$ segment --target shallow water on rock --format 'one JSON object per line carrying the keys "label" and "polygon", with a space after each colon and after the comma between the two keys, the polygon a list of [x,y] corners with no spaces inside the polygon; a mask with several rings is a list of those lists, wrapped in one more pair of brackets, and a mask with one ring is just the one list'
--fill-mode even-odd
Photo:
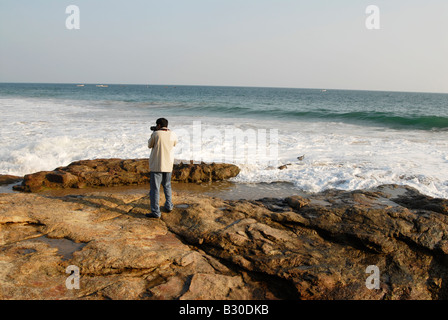
{"label": "shallow water on rock", "polygon": [[40,241],[46,243],[52,247],[54,247],[58,249],[58,253],[64,258],[61,260],[70,260],[74,252],[82,249],[86,244],[87,243],[77,243],[71,240],[64,238],[48,238],[48,237],[44,235],[37,238],[35,238],[27,240],[28,241]]}
{"label": "shallow water on rock", "polygon": [[[237,200],[241,199],[252,200],[256,200],[267,197],[274,198],[283,198],[295,195],[304,195],[304,193],[295,187],[292,183],[284,182],[262,183],[237,183],[229,181],[218,181],[207,183],[191,183],[173,182],[172,187],[173,191],[180,192],[195,193],[227,200]],[[101,187],[102,188],[64,189],[47,190],[39,193],[55,196],[63,196],[71,194],[84,194],[90,192],[109,192],[126,193],[124,194],[139,192],[137,193],[145,192],[149,193],[149,185],[135,185],[133,186]],[[0,192],[9,193],[14,192],[11,185],[1,187]]]}

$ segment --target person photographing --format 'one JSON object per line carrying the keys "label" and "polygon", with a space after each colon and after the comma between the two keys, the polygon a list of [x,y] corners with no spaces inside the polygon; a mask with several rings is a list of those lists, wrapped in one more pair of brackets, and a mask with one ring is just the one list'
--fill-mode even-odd
{"label": "person photographing", "polygon": [[161,214],[159,203],[160,197],[160,184],[164,188],[165,200],[164,209],[168,212],[173,210],[171,183],[171,178],[174,161],[174,146],[176,146],[178,140],[175,133],[168,129],[168,120],[164,118],[160,118],[156,120],[156,126],[151,128],[153,132],[148,142],[148,148],[152,149],[150,155],[149,161],[150,177],[150,203],[151,213],[145,215],[148,217],[153,218],[160,218]]}

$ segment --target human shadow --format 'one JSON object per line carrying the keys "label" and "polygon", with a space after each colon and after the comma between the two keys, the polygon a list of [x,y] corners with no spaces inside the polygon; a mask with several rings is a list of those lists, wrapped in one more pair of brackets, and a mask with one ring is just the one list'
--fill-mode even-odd
{"label": "human shadow", "polygon": [[125,201],[122,199],[116,197],[112,197],[105,195],[84,195],[67,195],[60,197],[49,196],[51,198],[55,198],[62,201],[67,202],[84,205],[92,208],[99,209],[104,209],[104,210],[117,213],[121,215],[127,215],[138,219],[145,218],[146,220],[145,214],[150,212],[149,195],[146,195],[131,201]]}

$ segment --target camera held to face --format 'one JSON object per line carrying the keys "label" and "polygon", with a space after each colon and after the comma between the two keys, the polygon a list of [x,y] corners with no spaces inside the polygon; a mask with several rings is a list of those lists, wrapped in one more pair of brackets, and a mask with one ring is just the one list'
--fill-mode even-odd
{"label": "camera held to face", "polygon": [[167,131],[168,124],[168,120],[167,120],[164,118],[158,118],[156,122],[157,126],[151,126],[150,129],[152,131],[156,131],[160,130]]}

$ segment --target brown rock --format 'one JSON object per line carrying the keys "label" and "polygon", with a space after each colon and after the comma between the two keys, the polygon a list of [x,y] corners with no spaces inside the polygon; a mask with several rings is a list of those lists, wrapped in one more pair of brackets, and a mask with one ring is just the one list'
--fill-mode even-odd
{"label": "brown rock", "polygon": [[[115,194],[100,192],[56,198],[37,194],[0,194],[0,299],[355,299],[418,299],[448,299],[448,215],[442,210],[446,200],[427,197],[408,187],[382,186],[372,190],[347,192],[335,190],[305,196],[282,199],[265,198],[257,201],[231,201],[179,192],[174,198],[175,210],[159,219],[147,219],[143,214],[150,211],[147,193]],[[68,290],[65,285],[67,277],[65,270],[68,265],[79,266],[81,275],[79,290]],[[380,289],[368,289],[366,267],[376,265],[380,272]],[[69,250],[57,241],[72,242]]]}
{"label": "brown rock", "polygon": [[[134,185],[145,184],[149,183],[149,168],[148,159],[98,159],[94,160],[83,160],[74,162],[65,167],[59,167],[52,171],[44,171],[26,175],[21,185],[13,187],[15,191],[37,192],[46,188],[54,189],[59,188],[109,187],[113,186]],[[236,176],[239,172],[238,166],[228,164],[205,163],[195,164],[181,164],[175,164],[173,170],[172,181],[187,182],[205,182],[229,179]]]}
{"label": "brown rock", "polygon": [[5,185],[12,184],[19,181],[23,179],[23,177],[16,176],[10,175],[1,175],[0,173],[0,185]]}
{"label": "brown rock", "polygon": [[[144,213],[149,212],[149,201],[146,194],[119,194],[95,193],[57,198],[50,198],[35,194],[0,194],[0,299],[177,299],[186,296],[208,299],[215,297],[246,297],[250,299],[261,299],[273,296],[267,287],[259,289],[256,281],[248,276],[244,278],[201,250],[186,245],[174,234],[170,232],[163,220],[149,219],[141,213],[134,213],[135,209],[148,208]],[[70,264],[80,268],[80,288],[72,291],[66,287],[66,269]],[[68,255],[63,245],[57,245],[58,241],[78,243]],[[207,292],[213,278],[217,281],[213,292]],[[181,202],[188,199],[180,197]],[[202,284],[201,279],[207,280]]]}
{"label": "brown rock", "polygon": [[309,204],[310,201],[309,200],[299,196],[294,196],[286,198],[286,203],[287,201],[288,205],[294,209],[298,210],[303,207]]}
{"label": "brown rock", "polygon": [[[421,212],[402,207],[395,202],[396,198],[378,188],[379,190],[346,192],[340,191],[330,191],[303,197],[291,197],[284,200],[292,207],[289,211],[280,212],[271,210],[270,198],[255,202],[240,201],[223,203],[216,200],[200,199],[185,209],[163,218],[169,229],[190,243],[204,248],[207,253],[228,261],[242,269],[276,277],[290,293],[290,297],[298,296],[303,299],[446,299],[448,292],[445,285],[435,285],[448,276],[446,248],[448,236],[448,216],[434,211]],[[366,269],[370,264],[378,266],[381,277],[380,289],[370,290],[364,285],[367,278]],[[403,187],[404,194],[398,201],[409,203],[418,194],[406,192],[407,188]],[[434,204],[443,200],[428,199]],[[228,210],[218,210],[226,205]]]}
{"label": "brown rock", "polygon": [[251,290],[245,284],[241,276],[232,276],[201,273],[195,273],[192,278],[187,292],[180,297],[181,300],[223,300],[227,299],[234,300],[247,300],[252,297]]}

